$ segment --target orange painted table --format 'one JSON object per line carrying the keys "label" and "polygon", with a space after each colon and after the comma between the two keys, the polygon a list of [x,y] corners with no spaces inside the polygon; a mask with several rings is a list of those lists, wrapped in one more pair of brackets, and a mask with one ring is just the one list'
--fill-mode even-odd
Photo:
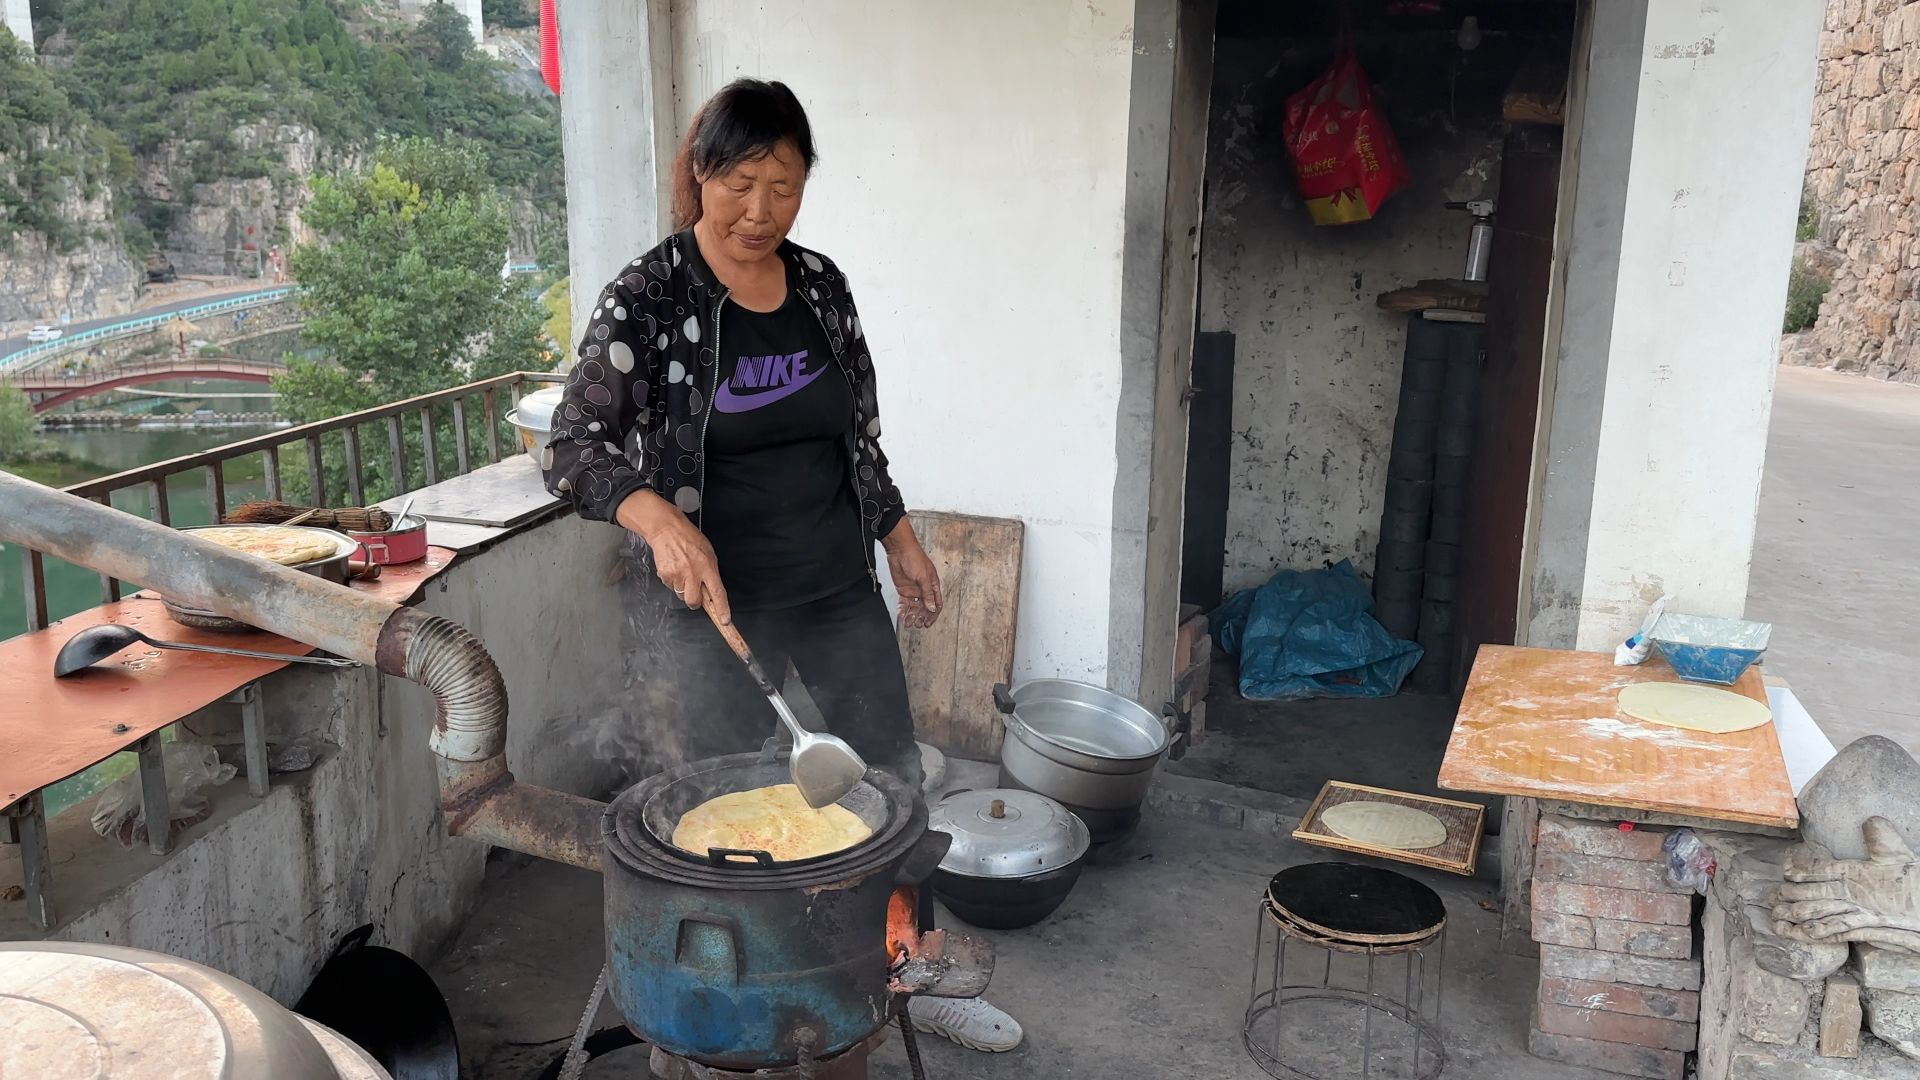
{"label": "orange painted table", "polygon": [[[1735,733],[1713,734],[1654,725],[1621,716],[1616,702],[1620,689],[1633,683],[1682,680],[1657,656],[1638,666],[1615,666],[1610,655],[1492,645],[1481,647],[1460,705],[1439,776],[1439,787],[1452,790],[1539,798],[1787,828],[1798,826],[1797,805],[1773,724]],[[1730,690],[1766,704],[1767,698],[1759,669],[1750,667]]]}
{"label": "orange painted table", "polygon": [[[157,595],[142,593],[68,617],[42,630],[0,642],[0,810],[12,805],[33,791],[68,778],[288,664],[284,662],[164,650],[137,644],[77,675],[55,680],[52,663],[61,646],[79,630],[105,623],[126,623],[159,640],[305,655],[315,648],[265,632],[229,633],[196,630],[171,621]],[[422,562],[385,567],[379,580],[349,586],[404,604],[454,559],[455,551],[434,547]]]}

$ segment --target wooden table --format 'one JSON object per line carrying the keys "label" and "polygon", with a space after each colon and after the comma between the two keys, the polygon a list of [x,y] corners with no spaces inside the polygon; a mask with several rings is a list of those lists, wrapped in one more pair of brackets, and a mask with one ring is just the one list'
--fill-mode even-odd
{"label": "wooden table", "polygon": [[[1773,724],[1726,735],[1662,727],[1621,716],[1616,701],[1621,688],[1638,682],[1681,681],[1658,656],[1637,667],[1615,666],[1610,655],[1490,645],[1480,649],[1462,700],[1439,775],[1440,788],[1556,800],[1782,828],[1799,824],[1794,794]],[[1759,670],[1751,667],[1730,690],[1766,704],[1767,698]]]}
{"label": "wooden table", "polygon": [[[55,680],[51,670],[60,646],[82,629],[106,623],[124,623],[162,640],[301,655],[315,651],[312,646],[260,631],[231,633],[193,629],[171,621],[157,596],[144,592],[76,614],[35,632],[0,641],[0,809],[136,744],[149,735],[289,664],[199,653],[132,647],[71,678]],[[455,552],[434,547],[422,562],[385,567],[379,580],[350,587],[404,603],[453,560]]]}

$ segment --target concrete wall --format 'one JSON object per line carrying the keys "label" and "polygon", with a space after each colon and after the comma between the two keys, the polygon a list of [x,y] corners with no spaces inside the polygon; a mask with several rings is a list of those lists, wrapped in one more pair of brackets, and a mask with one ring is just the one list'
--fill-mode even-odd
{"label": "concrete wall", "polygon": [[1225,584],[1229,590],[1258,585],[1278,567],[1315,568],[1346,557],[1370,574],[1376,548],[1406,332],[1406,316],[1379,311],[1377,294],[1427,278],[1457,277],[1461,273],[1471,218],[1442,204],[1495,194],[1500,153],[1499,98],[1516,57],[1493,36],[1463,61],[1451,34],[1362,42],[1362,55],[1415,177],[1371,222],[1316,228],[1299,196],[1281,132],[1284,99],[1326,70],[1331,42],[1296,38],[1223,38],[1217,44],[1208,168],[1209,194],[1201,256],[1200,329],[1235,334],[1232,493],[1229,500]]}
{"label": "concrete wall", "polygon": [[1130,7],[1054,0],[993,0],[957,5],[890,4],[864,0],[817,0],[802,7],[746,0],[688,0],[673,9],[675,87],[681,126],[702,100],[734,76],[750,75],[787,81],[809,109],[821,158],[794,239],[834,256],[851,279],[875,356],[894,475],[912,506],[1020,518],[1027,526],[1015,676],[1057,675],[1103,682],[1108,677],[1117,413],[1120,388],[1121,278],[1130,74],[1135,44]]}
{"label": "concrete wall", "polygon": [[35,44],[30,6],[30,0],[0,0],[0,16],[3,16],[4,25],[32,51]]}
{"label": "concrete wall", "polygon": [[[265,802],[253,802],[238,779],[221,792],[212,821],[189,829],[174,853],[158,865],[142,850],[126,852],[86,828],[87,803],[55,820],[55,900],[72,919],[53,936],[155,949],[218,967],[288,1002],[299,995],[340,934],[370,920],[381,926],[375,941],[419,956],[432,953],[452,934],[475,901],[486,850],[479,844],[447,837],[436,807],[437,779],[427,740],[433,713],[430,696],[413,684],[357,668],[343,673],[289,670],[263,680],[271,742],[313,732],[338,748],[310,772],[277,777]],[[619,531],[568,518],[517,535],[458,563],[426,588],[421,607],[463,624],[482,637],[505,676],[512,704],[508,759],[519,779],[602,796],[614,784],[616,768],[593,750],[595,735],[617,718],[619,604],[607,602],[606,574]],[[238,723],[233,706],[216,706],[187,721],[190,730],[218,742],[222,728]],[[0,937],[30,937],[17,903],[0,915]],[[110,889],[97,887],[117,874],[125,880]]]}
{"label": "concrete wall", "polygon": [[1820,0],[1754,0],[1735,9],[1716,0],[1597,4],[1578,151],[1572,242],[1541,511],[1529,638],[1532,644],[1605,649],[1639,622],[1648,603],[1665,590],[1689,613],[1737,615],[1744,609],[1781,311],[1803,170],[1822,11]]}

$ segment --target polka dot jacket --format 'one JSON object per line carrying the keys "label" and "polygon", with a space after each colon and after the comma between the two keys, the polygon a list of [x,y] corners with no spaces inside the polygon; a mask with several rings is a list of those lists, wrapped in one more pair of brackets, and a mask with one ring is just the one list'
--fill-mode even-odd
{"label": "polka dot jacket", "polygon": [[[703,262],[691,234],[681,232],[632,262],[602,291],[584,333],[541,461],[548,489],[587,519],[611,521],[624,498],[645,486],[671,501],[698,526],[704,490],[705,434],[718,378],[720,315],[729,293]],[[884,536],[906,515],[902,497],[888,475],[887,460],[878,443],[880,431],[873,365],[845,278],[831,260],[788,241],[777,254],[788,262],[791,279],[821,324],[853,392],[854,410],[847,432],[851,476],[869,542]]]}

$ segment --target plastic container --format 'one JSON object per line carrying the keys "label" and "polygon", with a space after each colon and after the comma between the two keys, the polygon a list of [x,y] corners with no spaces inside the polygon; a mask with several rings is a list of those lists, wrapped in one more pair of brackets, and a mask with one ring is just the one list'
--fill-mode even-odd
{"label": "plastic container", "polygon": [[1656,648],[1683,680],[1731,686],[1767,650],[1772,624],[1742,620],[1675,614],[1662,615],[1650,635]]}

